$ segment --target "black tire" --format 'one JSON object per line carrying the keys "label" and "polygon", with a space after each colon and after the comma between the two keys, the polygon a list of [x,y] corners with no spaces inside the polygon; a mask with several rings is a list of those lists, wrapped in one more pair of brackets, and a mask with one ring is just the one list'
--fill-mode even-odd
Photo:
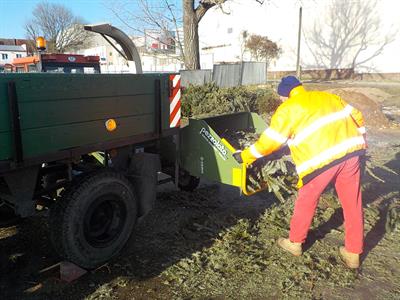
{"label": "black tire", "polygon": [[118,254],[122,250],[129,238],[136,222],[137,216],[137,205],[132,185],[122,174],[109,170],[102,170],[89,175],[78,182],[74,183],[61,199],[51,208],[49,224],[51,240],[56,251],[63,259],[70,261],[86,269],[93,269],[103,264]]}
{"label": "black tire", "polygon": [[191,192],[197,188],[200,182],[200,178],[191,175],[187,172],[182,170],[180,172],[178,186],[180,190],[185,191]]}

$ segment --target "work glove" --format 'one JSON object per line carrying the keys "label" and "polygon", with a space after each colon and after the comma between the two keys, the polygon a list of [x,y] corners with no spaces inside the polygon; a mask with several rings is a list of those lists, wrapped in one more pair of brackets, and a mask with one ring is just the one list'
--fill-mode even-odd
{"label": "work glove", "polygon": [[241,154],[243,152],[240,150],[235,151],[233,154],[232,154],[235,159],[238,163],[242,164],[243,162]]}
{"label": "work glove", "polygon": [[240,152],[240,157],[242,161],[241,163],[243,163],[247,166],[249,166],[257,159],[252,156],[254,155],[251,155],[250,150],[251,149],[247,148]]}

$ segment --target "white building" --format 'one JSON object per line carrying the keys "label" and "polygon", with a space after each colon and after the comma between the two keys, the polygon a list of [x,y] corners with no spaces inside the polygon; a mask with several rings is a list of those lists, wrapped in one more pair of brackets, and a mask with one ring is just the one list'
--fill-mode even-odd
{"label": "white building", "polygon": [[[216,7],[207,12],[201,21],[199,27],[201,59],[201,68],[210,69],[214,63],[225,62],[232,62],[249,59],[248,53],[243,55],[243,39],[242,34],[244,30],[251,34],[256,34],[267,36],[284,50],[279,59],[270,66],[271,70],[283,71],[296,69],[296,58],[300,2],[303,7],[303,24],[301,48],[301,66],[306,67],[315,64],[314,57],[308,48],[306,39],[307,33],[316,21],[324,25],[328,6],[331,1],[295,0],[267,1],[262,5],[252,0],[236,0],[225,2],[224,7],[225,13]],[[364,66],[373,69],[377,72],[400,72],[400,59],[398,59],[398,49],[400,49],[400,25],[399,21],[400,1],[394,0],[378,0],[374,13],[381,21],[380,31],[382,36],[389,33],[392,35],[393,41],[385,47],[382,54],[367,62]],[[355,1],[342,0],[347,4],[352,5]],[[342,68],[347,66],[349,61],[344,61]],[[374,50],[375,46],[371,45],[370,51]],[[322,34],[329,34],[325,30]]]}
{"label": "white building", "polygon": [[[132,62],[127,62],[122,55],[101,36],[97,34],[93,34],[90,47],[82,50],[78,50],[77,53],[85,55],[95,55],[100,57],[101,69],[101,73],[136,73],[135,68],[135,64]],[[179,55],[168,51],[154,51],[147,49],[146,44],[149,40],[144,37],[131,37],[140,54],[143,72],[178,72],[183,66],[179,59]],[[118,50],[121,51],[121,47],[119,45],[115,44]],[[158,50],[166,50],[161,48]]]}
{"label": "white building", "polygon": [[0,45],[0,66],[4,66],[6,64],[11,64],[13,60],[13,59],[17,58],[26,57],[27,55],[26,45],[19,46],[13,45]]}
{"label": "white building", "polygon": [[90,45],[88,48],[77,50],[76,53],[85,55],[89,56],[91,55],[100,57],[100,64],[102,73],[123,73],[130,72],[134,73],[134,67],[129,65],[124,58],[120,55],[118,51],[111,46],[100,34],[93,33],[91,37]]}
{"label": "white building", "polygon": [[[303,10],[303,22],[301,38],[301,58],[300,62],[303,69],[325,68],[324,66],[316,64],[314,56],[310,50],[309,33],[315,22],[326,25],[329,5],[332,1],[328,0],[276,0],[264,1],[263,6],[254,0],[230,0],[223,5],[224,12],[218,7],[214,7],[207,12],[199,24],[201,69],[211,69],[215,63],[246,61],[251,59],[250,55],[245,51],[243,32],[266,36],[280,46],[282,50],[280,57],[269,66],[269,71],[292,71],[296,69],[296,61],[299,15],[299,8],[301,3]],[[378,0],[373,15],[380,19],[379,36],[392,35],[392,41],[384,49],[382,53],[355,70],[371,70],[375,72],[400,72],[400,60],[397,53],[400,48],[400,24],[398,20],[398,13],[400,9],[400,0]],[[175,72],[185,68],[179,58],[178,48],[175,54],[148,49],[148,39],[144,37],[136,37],[132,40],[137,45],[142,61],[142,67],[145,72],[161,72],[166,71]],[[127,72],[132,70],[118,52],[98,35],[91,49],[86,49],[83,53],[87,55],[100,55],[102,63],[103,72]],[[361,60],[367,56],[368,52],[372,52],[379,46],[370,44],[367,51],[363,51],[360,56]],[[364,4],[367,0],[341,0],[346,5],[353,5],[359,1]],[[349,54],[338,68],[349,67],[350,58]],[[329,35],[329,30],[326,26],[320,34],[325,36]],[[371,30],[367,25],[366,31]],[[149,35],[156,35],[152,31]],[[181,39],[184,33],[180,32]]]}

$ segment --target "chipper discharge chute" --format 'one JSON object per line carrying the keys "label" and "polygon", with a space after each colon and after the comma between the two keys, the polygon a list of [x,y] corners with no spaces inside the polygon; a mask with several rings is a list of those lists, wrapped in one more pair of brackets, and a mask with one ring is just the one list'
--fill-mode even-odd
{"label": "chipper discharge chute", "polygon": [[254,113],[244,112],[199,119],[189,119],[189,125],[181,129],[180,160],[180,165],[192,175],[234,186],[239,187],[244,195],[251,195],[267,188],[267,183],[261,183],[257,189],[251,191],[248,187],[249,179],[249,172],[245,164],[241,164],[236,161],[232,155],[236,150],[231,144],[228,138],[224,138],[227,132],[237,132],[241,131],[252,132],[256,134],[261,134],[267,127],[267,125],[260,116]]}

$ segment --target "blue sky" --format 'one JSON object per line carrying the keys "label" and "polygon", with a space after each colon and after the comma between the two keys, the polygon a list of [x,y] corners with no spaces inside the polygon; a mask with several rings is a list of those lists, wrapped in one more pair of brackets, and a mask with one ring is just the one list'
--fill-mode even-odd
{"label": "blue sky", "polygon": [[[24,25],[31,16],[32,11],[36,4],[43,1],[41,0],[0,0],[0,38],[24,38],[25,34]],[[115,18],[108,8],[104,5],[105,1],[101,0],[48,0],[49,3],[59,3],[65,5],[67,8],[71,9],[74,14],[81,17],[89,23],[110,22],[118,25]]]}

